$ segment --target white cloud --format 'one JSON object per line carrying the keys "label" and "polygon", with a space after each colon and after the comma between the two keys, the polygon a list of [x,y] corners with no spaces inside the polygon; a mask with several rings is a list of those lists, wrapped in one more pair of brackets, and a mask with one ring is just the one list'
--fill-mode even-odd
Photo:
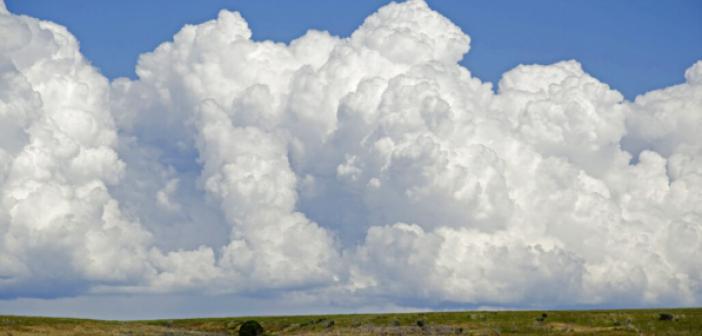
{"label": "white cloud", "polygon": [[179,179],[178,178],[174,178],[169,180],[164,188],[163,188],[156,193],[157,204],[163,208],[167,210],[180,210],[182,205],[173,200],[173,194],[177,191]]}
{"label": "white cloud", "polygon": [[[171,41],[140,57],[137,80],[119,79],[109,83],[83,60],[74,38],[62,26],[0,13],[0,36],[9,36],[0,53],[0,285],[4,298],[132,292],[250,293],[269,292],[327,302],[338,300],[354,305],[439,306],[444,303],[516,306],[698,304],[702,301],[702,243],[702,139],[697,131],[702,125],[702,61],[685,72],[686,83],[648,93],[629,103],[618,92],[584,72],[578,61],[520,66],[504,74],[496,92],[457,63],[469,49],[470,37],[420,0],[384,6],[346,39],[313,30],[288,44],[251,40],[251,32],[240,14],[221,10],[217,19],[184,28]],[[50,277],[61,279],[62,288],[48,283]]]}
{"label": "white cloud", "polygon": [[109,84],[103,77],[87,64],[78,51],[77,41],[62,27],[48,22],[2,14],[2,35],[16,37],[0,58],[2,97],[0,108],[3,132],[0,143],[2,156],[0,230],[2,237],[0,248],[2,296],[28,295],[51,296],[83,291],[94,284],[141,281],[151,270],[144,261],[151,235],[136,222],[125,218],[108,191],[108,186],[119,183],[124,167],[114,150],[117,134],[108,106]]}

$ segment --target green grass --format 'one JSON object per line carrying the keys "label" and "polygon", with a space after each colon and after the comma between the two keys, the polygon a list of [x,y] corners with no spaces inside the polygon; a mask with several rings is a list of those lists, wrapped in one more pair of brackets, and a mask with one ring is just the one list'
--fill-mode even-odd
{"label": "green grass", "polygon": [[[259,322],[269,335],[440,335],[452,334],[473,335],[677,335],[702,335],[702,308],[686,309],[568,311],[515,311],[487,312],[483,311],[379,314],[295,316],[215,318],[134,321],[127,322],[61,318],[0,316],[0,336],[13,335],[212,335],[223,335],[236,334],[238,326],[245,321],[253,319]],[[674,321],[659,321],[659,313],[672,313]],[[417,325],[420,320],[424,322],[423,328]],[[545,313],[548,317],[539,319]]]}

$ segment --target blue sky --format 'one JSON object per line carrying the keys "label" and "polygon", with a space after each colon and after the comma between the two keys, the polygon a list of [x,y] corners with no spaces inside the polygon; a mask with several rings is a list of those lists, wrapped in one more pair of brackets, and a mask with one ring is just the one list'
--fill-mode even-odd
{"label": "blue sky", "polygon": [[[449,0],[445,1],[429,1],[430,5],[462,28],[472,39],[472,49],[462,62],[479,78],[496,83],[504,72],[519,64],[547,64],[566,59],[578,59],[586,71],[623,93],[629,99],[650,90],[682,82],[684,70],[702,56],[702,2],[693,0],[593,1],[467,1]],[[268,39],[287,42],[301,35],[308,29],[326,30],[336,35],[347,36],[368,16],[388,1],[243,1],[221,0],[185,1],[151,0],[147,1],[27,0],[7,0],[7,6],[12,12],[54,21],[66,26],[81,42],[81,50],[109,79],[123,76],[134,77],[134,66],[140,53],[153,50],[159,43],[168,40],[186,23],[196,24],[215,17],[220,8],[240,11],[248,22],[256,40]]]}

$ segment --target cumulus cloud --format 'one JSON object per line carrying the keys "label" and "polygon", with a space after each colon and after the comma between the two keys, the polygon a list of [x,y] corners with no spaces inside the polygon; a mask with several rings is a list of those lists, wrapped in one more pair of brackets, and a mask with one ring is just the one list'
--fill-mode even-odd
{"label": "cumulus cloud", "polygon": [[109,82],[80,55],[76,39],[58,25],[0,11],[0,72],[0,290],[5,298],[130,292],[273,293],[311,297],[326,302],[332,297],[361,306],[368,303],[428,307],[452,304],[519,306],[697,304],[702,298],[702,229],[702,107],[702,61],[687,69],[684,84],[650,92],[629,103],[620,93],[586,73],[576,60],[546,65],[522,65],[504,74],[495,91],[457,63],[470,48],[470,37],[421,0],[386,5],[370,17],[348,38],[312,30],[288,44],[252,40],[247,23],[238,13],[222,10],[214,20],[184,27],[172,40],[139,57],[137,80],[121,79]]}
{"label": "cumulus cloud", "polygon": [[119,183],[124,167],[115,150],[117,131],[109,109],[109,82],[85,62],[78,50],[77,41],[60,25],[7,14],[0,15],[2,36],[12,36],[10,43],[4,44],[0,62],[2,98],[0,117],[2,131],[0,153],[2,158],[0,228],[2,239],[0,246],[0,286],[4,297],[18,295],[61,295],[88,290],[93,284],[131,282],[143,278],[150,270],[145,262],[146,248],[152,236],[137,223],[125,217],[119,210],[118,201],[110,196],[107,186]]}

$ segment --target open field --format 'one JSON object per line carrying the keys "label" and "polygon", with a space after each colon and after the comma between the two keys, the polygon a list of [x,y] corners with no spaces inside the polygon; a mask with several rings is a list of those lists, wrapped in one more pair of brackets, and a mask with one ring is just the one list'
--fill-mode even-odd
{"label": "open field", "polygon": [[[385,314],[295,316],[215,318],[138,321],[109,321],[78,319],[10,316],[0,316],[0,336],[41,335],[236,335],[241,324],[248,320],[256,320],[264,327],[267,335],[480,335],[680,335],[702,335],[702,308],[688,309],[624,310],[590,311],[520,311],[488,312],[480,311]],[[666,317],[671,320],[661,320],[661,313]]]}

